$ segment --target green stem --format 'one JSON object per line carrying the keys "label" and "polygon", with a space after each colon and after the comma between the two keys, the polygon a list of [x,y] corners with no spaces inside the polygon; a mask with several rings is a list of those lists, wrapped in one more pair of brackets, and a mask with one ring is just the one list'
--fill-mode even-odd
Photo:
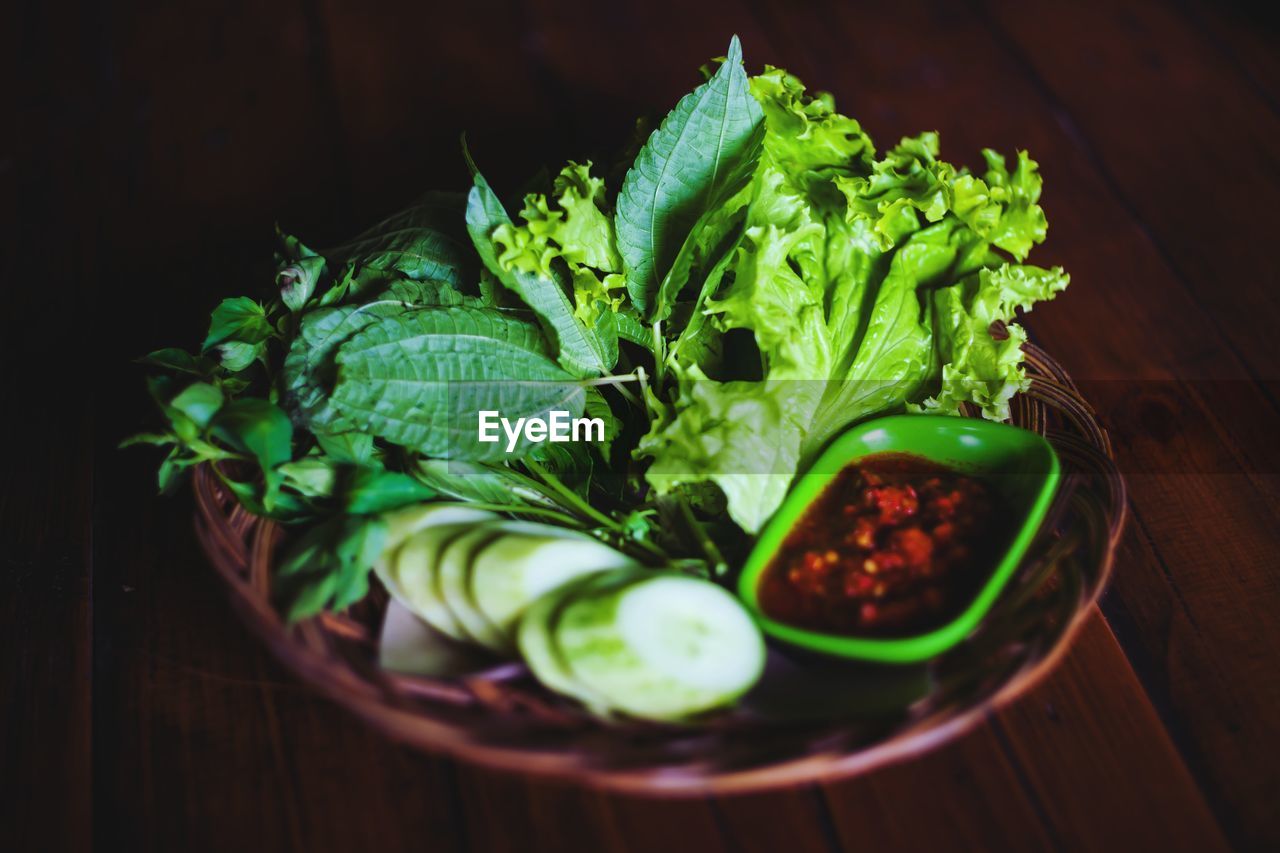
{"label": "green stem", "polygon": [[637,371],[627,374],[613,375],[595,378],[581,381],[583,385],[592,387],[597,386],[611,385],[617,387],[629,382],[639,382],[641,378],[640,367]]}
{"label": "green stem", "polygon": [[639,399],[636,396],[626,389],[624,385],[619,384],[612,387],[631,405],[638,408],[643,405]]}
{"label": "green stem", "polygon": [[523,487],[541,496],[551,503],[556,504],[562,503],[560,495],[546,484],[517,470],[509,466],[505,468],[506,474],[519,481]]}
{"label": "green stem", "polygon": [[586,387],[600,387],[607,386],[615,389],[630,405],[639,407],[640,403],[636,397],[625,388],[625,383],[643,381],[643,372],[640,367],[630,373],[600,377],[593,379],[583,380],[582,385]]}
{"label": "green stem", "polygon": [[576,493],[570,489],[554,475],[533,459],[525,459],[524,464],[550,488],[554,491],[561,501],[582,515],[615,532],[621,532],[621,528],[616,521],[597,510]]}
{"label": "green stem", "polygon": [[654,396],[649,384],[647,374],[643,367],[637,367],[636,370],[642,390],[642,396],[647,416],[651,422],[657,419],[659,414],[654,407],[652,400]]}
{"label": "green stem", "polygon": [[624,536],[623,541],[628,544],[638,546],[652,556],[656,558],[658,562],[665,564],[670,562],[670,558],[665,551],[648,539],[636,539],[628,538]]}
{"label": "green stem", "polygon": [[465,505],[476,509],[520,515],[529,515],[553,519],[565,526],[578,527],[583,526],[582,521],[574,517],[554,509],[534,506],[523,506],[467,501]]}
{"label": "green stem", "polygon": [[652,331],[655,365],[655,382],[661,384],[665,367],[666,356],[661,333],[661,321],[655,321],[652,325]]}
{"label": "green stem", "polygon": [[696,518],[684,495],[678,495],[677,502],[683,518],[709,561],[713,565],[715,574],[719,574],[722,569],[727,565],[722,554],[711,538],[707,535],[704,527]]}

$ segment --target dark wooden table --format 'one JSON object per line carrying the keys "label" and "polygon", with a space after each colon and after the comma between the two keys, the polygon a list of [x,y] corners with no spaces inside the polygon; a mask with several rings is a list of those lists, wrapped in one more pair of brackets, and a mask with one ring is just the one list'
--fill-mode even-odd
{"label": "dark wooden table", "polygon": [[[0,141],[4,279],[0,303],[5,441],[0,462],[4,573],[1,580],[0,849],[323,850],[845,851],[903,849],[1277,849],[1280,845],[1280,345],[1280,44],[1275,23],[1205,0],[1175,3],[886,2],[808,6],[771,0],[580,5],[531,0],[372,4],[350,0],[174,0],[65,7],[27,0],[5,9],[6,131]],[[192,539],[189,498],[155,498],[149,456],[115,451],[118,439],[150,422],[140,371],[128,359],[158,346],[196,341],[218,296],[262,291],[273,218],[323,244],[430,187],[462,187],[467,179],[455,141],[462,128],[493,183],[510,187],[541,164],[607,153],[639,114],[665,112],[734,31],[741,35],[750,67],[780,63],[836,97],[882,144],[924,129],[940,130],[947,157],[974,163],[979,146],[1028,147],[1046,175],[1050,239],[1036,257],[1072,271],[1069,293],[1028,318],[1033,334],[1085,384],[1114,435],[1132,491],[1132,518],[1111,589],[1063,666],[1032,694],[942,750],[861,778],[750,797],[665,802],[606,795],[476,770],[392,745],[292,681],[241,630]]]}

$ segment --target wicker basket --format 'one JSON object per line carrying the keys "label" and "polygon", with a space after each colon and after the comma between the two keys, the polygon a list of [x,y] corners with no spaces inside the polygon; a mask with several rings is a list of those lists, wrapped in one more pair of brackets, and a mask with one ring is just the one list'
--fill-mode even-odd
{"label": "wicker basket", "polygon": [[922,669],[928,690],[903,703],[856,716],[805,722],[774,720],[758,714],[730,713],[698,727],[598,722],[576,706],[540,687],[521,664],[506,664],[458,678],[429,678],[391,673],[378,668],[377,642],[388,598],[380,589],[344,614],[324,614],[289,628],[270,604],[272,561],[283,536],[279,526],[245,512],[206,467],[196,470],[197,531],[204,550],[225,581],[244,620],[298,676],[390,736],[418,747],[496,768],[577,780],[597,787],[660,794],[698,794],[755,790],[850,775],[937,746],[978,722],[987,711],[1027,691],[1057,663],[1105,586],[1126,513],[1125,486],[1114,464],[1108,437],[1068,376],[1042,350],[1025,346],[1031,387],[1013,401],[1013,423],[1045,435],[1058,450],[1066,474],[1049,517],[1023,564],[979,629],[960,645]]}

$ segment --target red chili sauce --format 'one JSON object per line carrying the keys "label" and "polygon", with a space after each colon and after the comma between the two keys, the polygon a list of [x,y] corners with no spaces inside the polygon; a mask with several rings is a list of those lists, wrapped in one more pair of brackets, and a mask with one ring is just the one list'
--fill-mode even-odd
{"label": "red chili sauce", "polygon": [[972,599],[1004,542],[995,525],[1001,515],[994,492],[979,480],[912,455],[887,453],[870,455],[844,468],[798,521],[764,573],[758,593],[763,612],[777,621],[827,633],[891,636],[913,634],[944,624]]}

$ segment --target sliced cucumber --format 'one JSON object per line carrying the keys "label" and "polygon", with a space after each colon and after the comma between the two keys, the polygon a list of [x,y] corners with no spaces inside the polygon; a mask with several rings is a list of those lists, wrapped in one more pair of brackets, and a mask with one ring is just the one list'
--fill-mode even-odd
{"label": "sliced cucumber", "polygon": [[636,566],[635,562],[624,554],[586,535],[546,525],[505,523],[493,525],[502,529],[502,535],[492,540],[475,553],[470,576],[470,594],[481,614],[514,645],[517,624],[524,609],[541,596],[575,578],[603,570]]}
{"label": "sliced cucumber", "polygon": [[502,522],[492,522],[476,526],[450,541],[439,554],[436,576],[439,596],[469,639],[496,651],[508,651],[509,644],[503,634],[480,613],[469,593],[468,577],[475,553],[485,545],[502,534]]}
{"label": "sliced cucumber", "polygon": [[672,573],[628,575],[625,581],[614,586],[604,585],[585,591],[566,606],[552,633],[571,677],[607,699],[610,705],[635,716],[659,720],[676,720],[731,703],[754,684],[762,672],[765,658],[763,638],[751,617],[733,596],[714,583]]}
{"label": "sliced cucumber", "polygon": [[[434,556],[417,554],[402,563],[397,560],[398,553],[407,540],[420,531],[443,525],[474,524],[492,520],[497,517],[492,513],[453,503],[435,503],[413,506],[387,514],[383,517],[388,526],[386,545],[382,554],[374,565],[374,570],[390,594],[416,614],[426,619],[418,604],[424,601],[430,604],[429,591],[433,583]],[[445,627],[428,618],[433,625],[448,633]]]}
{"label": "sliced cucumber", "polygon": [[598,716],[608,716],[613,710],[604,697],[588,688],[573,676],[555,644],[553,635],[554,627],[565,606],[582,590],[592,584],[597,576],[593,575],[572,581],[542,596],[525,610],[518,627],[517,638],[519,651],[536,678],[546,687],[580,702]]}
{"label": "sliced cucumber", "polygon": [[496,518],[494,513],[473,508],[465,504],[448,502],[438,502],[410,506],[382,515],[388,529],[386,542],[388,550],[396,548],[415,532],[432,525],[487,521]]}
{"label": "sliced cucumber", "polygon": [[387,588],[409,609],[433,627],[452,638],[465,641],[470,639],[457,619],[441,597],[438,579],[438,562],[440,554],[451,541],[474,529],[475,523],[433,525],[412,534],[389,558],[387,575],[392,579]]}

